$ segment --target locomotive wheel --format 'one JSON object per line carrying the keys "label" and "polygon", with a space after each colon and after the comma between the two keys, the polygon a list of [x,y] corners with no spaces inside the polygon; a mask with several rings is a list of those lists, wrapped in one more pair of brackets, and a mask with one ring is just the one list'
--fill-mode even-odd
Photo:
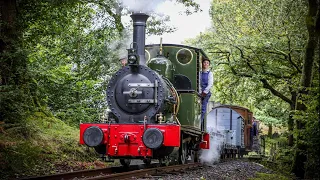
{"label": "locomotive wheel", "polygon": [[94,148],[97,153],[105,155],[106,153],[106,145],[101,144],[101,145],[94,147]]}
{"label": "locomotive wheel", "polygon": [[151,158],[146,158],[144,160],[143,158],[143,162],[147,165],[150,165],[151,163]]}
{"label": "locomotive wheel", "polygon": [[240,156],[240,147],[238,147],[237,154],[238,158],[242,158]]}
{"label": "locomotive wheel", "polygon": [[125,167],[129,167],[131,162],[131,159],[120,159],[121,166],[122,165]]}
{"label": "locomotive wheel", "polygon": [[195,155],[194,153],[194,162],[200,162],[199,153],[199,151],[194,151]]}
{"label": "locomotive wheel", "polygon": [[163,158],[159,158],[158,160],[161,168],[162,165],[163,167],[164,162]]}
{"label": "locomotive wheel", "polygon": [[170,160],[169,156],[166,156],[166,157],[159,159],[159,162],[161,166],[169,166],[171,161]]}
{"label": "locomotive wheel", "polygon": [[179,150],[179,164],[186,164],[187,162],[187,143],[185,142],[186,143],[181,143],[181,146]]}
{"label": "locomotive wheel", "polygon": [[190,156],[189,154],[187,162],[192,163],[194,163],[196,159],[196,151],[192,150],[190,152]]}

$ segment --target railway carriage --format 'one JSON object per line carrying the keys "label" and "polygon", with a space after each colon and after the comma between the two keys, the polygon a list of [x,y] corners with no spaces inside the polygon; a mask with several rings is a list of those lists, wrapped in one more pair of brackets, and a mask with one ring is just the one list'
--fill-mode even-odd
{"label": "railway carriage", "polygon": [[237,155],[240,157],[247,154],[252,151],[253,143],[253,136],[258,136],[258,134],[254,134],[253,131],[254,127],[253,126],[254,119],[253,114],[249,109],[243,107],[231,105],[220,105],[212,108],[212,110],[208,113],[207,118],[207,129],[209,133],[219,133],[223,135],[225,139],[221,143],[222,150],[221,153],[223,158],[228,157],[234,157]]}

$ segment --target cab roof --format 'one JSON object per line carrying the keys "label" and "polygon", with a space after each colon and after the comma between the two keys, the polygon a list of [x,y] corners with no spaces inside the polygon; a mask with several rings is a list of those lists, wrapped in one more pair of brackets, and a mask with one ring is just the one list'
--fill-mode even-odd
{"label": "cab roof", "polygon": [[[184,48],[193,49],[193,50],[198,51],[202,54],[203,54],[204,57],[209,58],[206,54],[202,49],[191,46],[179,44],[162,44],[162,46],[172,46]],[[145,45],[145,47],[151,47],[160,46],[160,44],[147,44],[149,45]]]}

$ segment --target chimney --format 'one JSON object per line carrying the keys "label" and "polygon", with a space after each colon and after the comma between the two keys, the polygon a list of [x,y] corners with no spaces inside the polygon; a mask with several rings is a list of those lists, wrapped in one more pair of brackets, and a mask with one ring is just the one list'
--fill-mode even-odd
{"label": "chimney", "polygon": [[142,65],[146,66],[145,51],[145,34],[146,22],[149,16],[143,13],[135,13],[130,16],[132,18],[133,22],[133,48],[135,48],[136,49],[140,59],[139,64]]}

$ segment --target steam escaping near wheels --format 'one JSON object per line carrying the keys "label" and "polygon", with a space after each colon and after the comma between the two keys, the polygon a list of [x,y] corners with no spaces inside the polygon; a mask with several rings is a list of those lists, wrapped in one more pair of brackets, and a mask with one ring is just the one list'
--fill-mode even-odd
{"label": "steam escaping near wheels", "polygon": [[212,129],[209,131],[208,129],[208,133],[210,133],[210,149],[201,149],[200,154],[200,162],[206,164],[210,164],[217,163],[220,161],[221,153],[224,142],[224,136],[216,132],[216,130]]}

